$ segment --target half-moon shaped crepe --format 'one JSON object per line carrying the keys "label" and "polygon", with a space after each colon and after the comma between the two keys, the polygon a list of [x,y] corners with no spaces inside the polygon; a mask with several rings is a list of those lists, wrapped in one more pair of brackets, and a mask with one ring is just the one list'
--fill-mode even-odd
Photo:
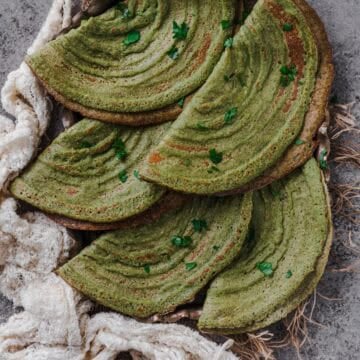
{"label": "half-moon shaped crepe", "polygon": [[235,14],[235,0],[212,0],[204,2],[197,0],[176,1],[164,0],[130,0],[126,2],[121,2],[101,15],[83,21],[80,27],[51,42],[35,54],[25,60],[47,89],[56,99],[70,109],[91,118],[130,125],[138,125],[162,122],[176,118],[182,109],[177,103],[197,89],[206,81],[223,52],[225,39],[231,35],[232,26],[226,26],[223,30],[221,20],[232,22]]}
{"label": "half-moon shaped crepe", "polygon": [[108,307],[131,316],[144,318],[156,313],[163,314],[174,310],[177,306],[188,302],[218,273],[231,263],[240,252],[250,222],[252,207],[252,193],[242,196],[219,198],[195,198],[181,209],[167,214],[155,223],[128,230],[107,233],[96,240],[78,255],[58,270],[58,274],[72,286],[91,298]]}
{"label": "half-moon shaped crepe", "polygon": [[[64,217],[60,222],[64,222],[66,218],[70,218],[69,222],[72,228],[84,228],[88,230],[116,228],[122,225],[121,221],[129,219],[147,210],[151,213],[151,207],[156,204],[156,217],[173,206],[178,206],[177,195],[168,195],[165,190],[155,185],[142,181],[138,175],[138,169],[150,149],[157,144],[168,128],[169,124],[158,125],[141,129],[109,124],[94,120],[84,119],[76,124],[56,138],[53,142],[36,160],[28,169],[11,184],[10,190],[14,196],[48,213]],[[165,195],[167,204],[162,203]],[[151,218],[152,214],[146,214]]]}
{"label": "half-moon shaped crepe", "polygon": [[208,291],[203,311],[198,324],[200,329],[207,332],[232,333],[250,332],[267,326],[283,318],[293,310],[313,292],[324,271],[327,261],[332,238],[331,216],[329,203],[322,176],[316,162],[313,158],[301,168],[297,170],[287,178],[273,184],[254,194],[254,207],[250,234],[239,259],[230,268],[219,275],[212,283]]}
{"label": "half-moon shaped crepe", "polygon": [[144,178],[175,190],[202,194],[227,194],[262,187],[288,174],[311,157],[313,148],[313,137],[324,119],[326,106],[333,77],[333,69],[331,51],[323,25],[313,10],[302,0],[259,0],[249,17],[234,38],[233,44],[224,54],[208,80],[187,106],[157,148],[148,156],[147,165],[140,173]]}

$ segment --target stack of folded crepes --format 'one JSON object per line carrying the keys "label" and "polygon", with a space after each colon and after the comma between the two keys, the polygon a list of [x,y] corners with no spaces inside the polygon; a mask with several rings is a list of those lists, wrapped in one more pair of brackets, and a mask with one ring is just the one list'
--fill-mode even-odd
{"label": "stack of folded crepes", "polygon": [[[322,22],[304,0],[259,0],[247,15],[248,3],[231,0],[211,1],[130,0],[120,1],[100,15],[84,19],[79,26],[54,40],[37,53],[27,58],[27,63],[50,94],[66,107],[86,117],[58,136],[52,143],[9,187],[14,196],[42,210],[61,224],[76,230],[107,230],[81,252],[58,270],[58,274],[72,286],[101,304],[130,316],[142,318],[174,312],[180,305],[191,304],[200,291],[206,295],[197,327],[202,331],[223,334],[249,332],[266,326],[284,317],[312,293],[324,271],[332,238],[331,216],[326,185],[320,167],[312,155],[318,145],[317,132],[324,120],[333,74],[331,51]],[[321,168],[326,168],[326,153],[322,151]]]}

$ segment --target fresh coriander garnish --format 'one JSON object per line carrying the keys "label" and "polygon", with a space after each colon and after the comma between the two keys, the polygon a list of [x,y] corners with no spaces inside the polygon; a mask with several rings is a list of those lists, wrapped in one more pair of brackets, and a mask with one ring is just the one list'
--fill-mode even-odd
{"label": "fresh coriander garnish", "polygon": [[288,32],[292,31],[293,29],[293,25],[290,23],[285,23],[283,26],[283,31]]}
{"label": "fresh coriander garnish", "polygon": [[238,112],[238,108],[236,107],[234,107],[230,109],[225,113],[224,120],[225,124],[232,124],[234,119],[237,116]]}
{"label": "fresh coriander garnish", "polygon": [[293,274],[291,270],[288,270],[286,274],[286,278],[288,279],[292,277]]}
{"label": "fresh coriander garnish", "polygon": [[214,245],[213,248],[214,251],[218,251],[220,248],[220,246],[216,245]]}
{"label": "fresh coriander garnish", "polygon": [[211,168],[206,171],[210,174],[217,172],[220,172],[220,169],[215,166],[212,166]]}
{"label": "fresh coriander garnish", "polygon": [[197,129],[205,131],[203,130],[209,130],[207,126],[206,128],[205,124],[204,126],[203,123],[200,122],[196,124]]}
{"label": "fresh coriander garnish", "polygon": [[305,140],[304,142],[303,140],[299,138],[297,139],[296,139],[295,143],[296,145],[300,145],[305,144]]}
{"label": "fresh coriander garnish", "polygon": [[150,265],[146,264],[144,267],[144,271],[148,274],[149,274],[151,269],[150,270]]}
{"label": "fresh coriander garnish", "polygon": [[197,263],[195,262],[189,262],[191,263],[186,263],[185,265],[187,270],[190,271],[196,268],[197,267]]}
{"label": "fresh coriander garnish", "polygon": [[257,263],[256,268],[261,271],[264,275],[268,277],[272,276],[273,272],[272,264],[269,262],[260,262],[262,263]]}
{"label": "fresh coriander garnish", "polygon": [[224,47],[227,48],[231,48],[233,45],[233,41],[234,41],[233,37],[230,37],[226,39],[224,43]]}
{"label": "fresh coriander garnish", "polygon": [[295,65],[292,65],[289,67],[285,65],[283,66],[281,66],[280,71],[281,75],[280,82],[281,86],[286,87],[293,81],[294,81],[298,71],[297,70]]}
{"label": "fresh coriander garnish", "polygon": [[126,182],[128,178],[127,172],[124,168],[124,170],[121,170],[118,175],[119,180],[123,183],[125,183]]}
{"label": "fresh coriander garnish", "polygon": [[183,108],[185,101],[185,97],[182,97],[177,103],[179,107]]}
{"label": "fresh coriander garnish", "polygon": [[173,38],[176,39],[181,40],[185,40],[187,36],[189,29],[188,25],[184,22],[180,25],[178,25],[176,21],[173,21]]}
{"label": "fresh coriander garnish", "polygon": [[94,145],[89,142],[90,141],[84,140],[80,142],[80,148],[82,149],[86,148],[90,148],[94,146]]}
{"label": "fresh coriander garnish", "polygon": [[115,150],[117,158],[120,160],[124,160],[127,156],[128,155],[125,144],[120,138],[117,138],[114,142],[112,146]]}
{"label": "fresh coriander garnish", "polygon": [[185,248],[190,246],[192,242],[192,238],[189,236],[173,236],[171,240],[171,243],[175,246],[181,248]]}
{"label": "fresh coriander garnish", "polygon": [[229,20],[222,20],[221,22],[221,26],[223,30],[227,30],[228,29],[232,26],[232,22]]}
{"label": "fresh coriander garnish", "polygon": [[223,158],[223,153],[215,151],[217,150],[215,149],[210,149],[209,152],[209,157],[211,161],[215,164],[218,164],[222,162]]}
{"label": "fresh coriander garnish", "polygon": [[328,164],[326,159],[325,159],[327,154],[327,150],[325,149],[323,149],[320,154],[319,164],[321,169],[323,170],[327,170],[328,168]]}
{"label": "fresh coriander garnish", "polygon": [[208,226],[206,220],[200,219],[193,219],[192,221],[193,227],[195,232],[202,232],[202,230],[207,230],[208,228]]}
{"label": "fresh coriander garnish", "polygon": [[174,60],[178,59],[179,55],[179,51],[177,47],[173,46],[172,47],[168,52],[167,50],[167,55],[173,60]]}
{"label": "fresh coriander garnish", "polygon": [[132,30],[125,36],[127,37],[123,40],[123,44],[126,46],[128,46],[132,44],[136,43],[140,40],[141,36],[139,31],[137,30]]}
{"label": "fresh coriander garnish", "polygon": [[134,170],[133,174],[135,178],[137,178],[139,181],[140,179],[139,171],[138,170]]}

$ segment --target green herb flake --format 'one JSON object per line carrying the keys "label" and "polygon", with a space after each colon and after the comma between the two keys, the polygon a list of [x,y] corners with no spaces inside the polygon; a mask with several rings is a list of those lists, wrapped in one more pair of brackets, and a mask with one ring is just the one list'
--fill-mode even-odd
{"label": "green herb flake", "polygon": [[288,279],[292,277],[293,274],[291,270],[288,270],[286,274],[286,278]]}
{"label": "green herb flake", "polygon": [[193,219],[192,221],[193,227],[195,232],[199,232],[199,233],[203,231],[208,229],[208,226],[206,220],[200,219]]}
{"label": "green herb flake", "polygon": [[212,166],[211,168],[206,171],[210,174],[212,174],[216,172],[220,172],[220,169],[215,166]]}
{"label": "green herb flake", "polygon": [[189,247],[192,243],[192,238],[189,236],[173,236],[171,240],[171,243],[175,246],[179,248],[185,248]]}
{"label": "green herb flake", "polygon": [[175,60],[179,58],[179,51],[177,47],[173,46],[168,52],[167,50],[167,55],[173,60]]}
{"label": "green herb flake", "polygon": [[297,145],[301,145],[305,144],[305,141],[301,140],[303,139],[298,138],[297,140],[296,138],[295,144]]}
{"label": "green herb flake", "polygon": [[227,48],[231,48],[233,45],[233,41],[234,41],[233,37],[230,37],[226,39],[224,43],[224,47]]}
{"label": "green herb flake", "polygon": [[327,170],[328,168],[328,164],[326,159],[325,159],[327,155],[327,150],[325,149],[323,149],[320,154],[319,164],[321,169],[323,170]]}
{"label": "green herb flake", "polygon": [[230,109],[225,113],[224,120],[225,124],[232,124],[234,119],[237,116],[238,112],[238,108],[236,107],[234,107]]}
{"label": "green herb flake", "polygon": [[144,271],[148,274],[149,274],[151,269],[150,270],[150,265],[146,264],[144,267]]}
{"label": "green herb flake", "polygon": [[209,152],[209,157],[212,162],[216,165],[222,162],[223,158],[223,153],[215,151],[217,150],[215,149],[210,149]]}
{"label": "green herb flake", "polygon": [[185,102],[185,98],[187,97],[182,97],[177,103],[180,108],[183,108]]}
{"label": "green herb flake", "polygon": [[223,30],[227,30],[227,29],[231,28],[232,24],[233,23],[229,20],[222,20],[221,22],[221,26]]}
{"label": "green herb flake", "polygon": [[173,21],[173,38],[176,39],[181,40],[185,40],[187,37],[189,29],[188,25],[184,22],[180,25],[178,25],[176,21]]}
{"label": "green herb flake", "polygon": [[196,268],[197,267],[197,263],[195,262],[189,262],[191,263],[186,263],[185,265],[187,270],[190,271]]}
{"label": "green herb flake", "polygon": [[294,81],[296,76],[298,72],[296,66],[294,65],[292,65],[289,67],[285,65],[283,65],[282,67],[281,65],[280,72],[281,74],[280,83],[282,87],[286,87],[293,81]]}
{"label": "green herb flake", "polygon": [[134,170],[133,174],[135,178],[137,178],[139,181],[140,179],[139,171],[138,170]]}
{"label": "green herb flake", "polygon": [[285,23],[283,26],[283,31],[288,32],[292,31],[294,27],[293,26],[291,23]]}
{"label": "green herb flake", "polygon": [[269,277],[273,275],[273,271],[272,264],[269,262],[260,262],[262,263],[257,263],[257,266],[256,264],[257,269],[261,271],[265,276]]}
{"label": "green herb flake", "polygon": [[218,251],[220,248],[220,246],[216,245],[215,245],[212,247],[214,251]]}
{"label": "green herb flake", "polygon": [[123,44],[126,46],[128,46],[132,44],[136,43],[140,40],[141,36],[139,31],[137,30],[132,30],[127,34],[125,39],[123,40]]}
{"label": "green herb flake", "polygon": [[80,147],[81,149],[90,148],[94,146],[94,145],[89,142],[90,141],[85,140],[80,142]]}
{"label": "green herb flake", "polygon": [[124,168],[124,170],[121,170],[118,175],[119,180],[123,183],[125,183],[126,182],[128,178],[127,172]]}
{"label": "green herb flake", "polygon": [[115,150],[117,158],[120,160],[124,160],[127,156],[128,155],[125,144],[120,138],[117,138],[114,142],[112,146]]}

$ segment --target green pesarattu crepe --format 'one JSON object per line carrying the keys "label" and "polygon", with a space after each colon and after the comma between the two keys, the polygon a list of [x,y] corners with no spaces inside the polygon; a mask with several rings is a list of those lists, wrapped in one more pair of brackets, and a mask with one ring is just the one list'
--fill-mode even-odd
{"label": "green pesarattu crepe", "polygon": [[110,232],[101,236],[74,258],[58,270],[58,274],[72,286],[101,304],[128,315],[143,318],[156,313],[163,314],[174,310],[177,306],[191,301],[200,290],[218,273],[231,263],[239,253],[248,230],[252,208],[252,193],[225,198],[195,198],[181,209],[171,212],[152,224],[124,231]]}
{"label": "green pesarattu crepe", "polygon": [[121,1],[103,14],[83,21],[80,27],[51,42],[37,53],[27,58],[26,62],[51,94],[68,108],[90,118],[130,125],[138,125],[163,122],[177,117],[182,108],[176,102],[183,103],[183,98],[198,89],[208,78],[223,52],[224,42],[232,33],[232,26],[222,27],[221,21],[227,21],[231,24],[235,15],[235,0],[211,0],[204,2],[197,0],[174,1],[166,0],[130,0],[126,2]]}
{"label": "green pesarattu crepe", "polygon": [[201,317],[198,324],[200,329],[207,332],[226,333],[239,333],[250,332],[267,326],[281,319],[293,310],[313,292],[324,271],[327,261],[332,238],[331,212],[322,175],[314,158],[285,179],[277,182],[262,190],[254,193],[254,207],[251,228],[251,234],[243,248],[240,258],[227,270],[218,275],[209,288]]}
{"label": "green pesarattu crepe", "polygon": [[313,10],[302,0],[259,0],[247,20],[228,47],[206,83],[196,94],[161,142],[148,157],[147,166],[141,173],[144,178],[177,191],[201,194],[227,194],[262,187],[288,174],[311,157],[314,145],[314,137],[324,118],[333,75],[331,51],[323,25]]}
{"label": "green pesarattu crepe", "polygon": [[[183,197],[141,180],[138,175],[138,169],[151,148],[157,144],[169,127],[169,123],[140,129],[103,123],[95,120],[84,119],[60,135],[36,160],[24,173],[11,184],[10,190],[14,196],[50,214],[56,215],[54,219],[69,227],[77,229],[96,230],[112,229],[126,226],[128,221],[136,225],[142,222],[148,222],[157,218],[162,213],[181,205]],[[139,218],[133,218],[139,214]]]}

